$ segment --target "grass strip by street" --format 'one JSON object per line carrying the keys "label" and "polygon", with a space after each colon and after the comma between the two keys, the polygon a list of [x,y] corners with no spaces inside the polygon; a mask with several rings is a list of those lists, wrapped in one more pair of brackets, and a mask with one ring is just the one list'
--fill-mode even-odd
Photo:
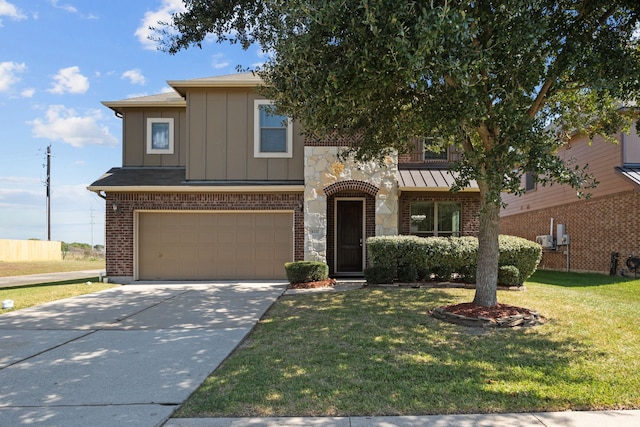
{"label": "grass strip by street", "polygon": [[537,310],[549,320],[545,325],[527,329],[502,330],[472,329],[442,322],[431,317],[428,311],[442,305],[471,301],[474,291],[462,289],[366,289],[337,293],[324,293],[284,296],[273,306],[246,340],[201,386],[174,416],[181,417],[406,415],[640,408],[640,328],[637,315],[640,311],[640,281],[597,275],[539,271],[531,278],[523,292],[499,291],[499,302]]}
{"label": "grass strip by street", "polygon": [[109,283],[99,283],[97,277],[80,282],[76,280],[72,281],[20,286],[8,288],[0,288],[0,302],[8,299],[14,301],[14,307],[11,309],[0,309],[0,315],[12,311],[66,298],[95,292],[106,289],[115,287],[120,285]]}
{"label": "grass strip by street", "polygon": [[14,262],[4,261],[0,261],[0,277],[15,276],[37,274],[59,272],[105,269],[105,261],[102,259],[69,259],[71,260],[51,261],[20,261]]}

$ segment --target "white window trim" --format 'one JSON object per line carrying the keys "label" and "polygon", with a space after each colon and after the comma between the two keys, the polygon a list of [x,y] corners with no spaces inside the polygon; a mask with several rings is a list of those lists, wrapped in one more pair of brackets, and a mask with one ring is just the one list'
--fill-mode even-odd
{"label": "white window trim", "polygon": [[[147,154],[174,154],[174,118],[148,118],[147,121],[146,137],[147,149]],[[169,123],[169,146],[165,149],[161,149],[153,148],[152,143],[152,127],[154,123]]]}
{"label": "white window trim", "polygon": [[[410,230],[410,235],[425,236],[430,236],[437,237],[441,234],[444,234],[454,236],[457,234],[457,237],[462,236],[461,224],[462,220],[462,203],[455,201],[452,202],[444,201],[414,200],[410,202],[410,223],[413,219],[413,215],[411,213],[411,205],[415,202],[422,202],[433,203],[434,228],[433,230],[418,232],[413,232]],[[439,205],[443,203],[454,203],[458,204],[459,208],[458,230],[439,230],[438,215]]]}
{"label": "white window trim", "polygon": [[265,105],[271,105],[274,103],[269,100],[254,100],[254,157],[259,158],[293,158],[293,121],[288,117],[286,136],[287,141],[286,142],[287,145],[286,152],[262,152],[260,149],[260,106]]}

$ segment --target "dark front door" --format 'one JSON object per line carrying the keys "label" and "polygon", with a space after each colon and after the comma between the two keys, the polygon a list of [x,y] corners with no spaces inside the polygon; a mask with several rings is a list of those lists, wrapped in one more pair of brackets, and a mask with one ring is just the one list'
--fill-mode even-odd
{"label": "dark front door", "polygon": [[363,200],[337,200],[336,205],[336,273],[362,273],[363,269]]}

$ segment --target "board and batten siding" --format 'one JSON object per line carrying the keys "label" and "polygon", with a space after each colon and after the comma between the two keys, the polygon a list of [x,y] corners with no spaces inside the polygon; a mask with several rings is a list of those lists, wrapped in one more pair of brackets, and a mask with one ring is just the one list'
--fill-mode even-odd
{"label": "board and batten siding", "polygon": [[210,88],[189,90],[187,94],[187,108],[189,112],[187,120],[189,143],[187,165],[187,180],[224,180],[228,181],[261,180],[271,181],[284,180],[304,180],[304,138],[300,133],[298,125],[294,123],[293,136],[293,158],[254,158],[254,100],[263,98],[250,89],[240,88],[228,88],[220,89]]}
{"label": "board and batten siding", "polygon": [[[186,165],[187,142],[186,108],[158,108],[154,109],[136,108],[126,108],[123,115],[123,166],[128,167],[173,167]],[[147,154],[147,121],[151,118],[174,118],[174,154]]]}
{"label": "board and batten siding", "polygon": [[[558,154],[565,162],[575,158],[576,164],[581,165],[589,164],[589,170],[596,178],[599,183],[595,189],[584,190],[594,198],[632,190],[636,187],[632,182],[615,171],[615,167],[623,165],[621,135],[618,135],[618,144],[607,142],[601,137],[595,137],[590,146],[587,137],[577,138],[566,147],[561,149]],[[545,209],[578,201],[576,190],[567,185],[557,185],[544,187],[538,183],[535,189],[519,197],[509,194],[503,194],[503,200],[508,206],[502,210],[501,215],[503,217],[541,209]]]}

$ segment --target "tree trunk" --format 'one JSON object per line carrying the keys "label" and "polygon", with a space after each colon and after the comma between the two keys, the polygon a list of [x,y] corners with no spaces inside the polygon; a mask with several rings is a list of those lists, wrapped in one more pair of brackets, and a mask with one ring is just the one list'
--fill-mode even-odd
{"label": "tree trunk", "polygon": [[487,186],[486,182],[478,182],[480,188],[481,204],[481,209],[479,215],[478,252],[476,282],[476,291],[474,299],[475,304],[487,307],[491,307],[497,305],[497,284],[499,253],[499,241],[498,243],[500,205],[492,202],[487,202]]}

